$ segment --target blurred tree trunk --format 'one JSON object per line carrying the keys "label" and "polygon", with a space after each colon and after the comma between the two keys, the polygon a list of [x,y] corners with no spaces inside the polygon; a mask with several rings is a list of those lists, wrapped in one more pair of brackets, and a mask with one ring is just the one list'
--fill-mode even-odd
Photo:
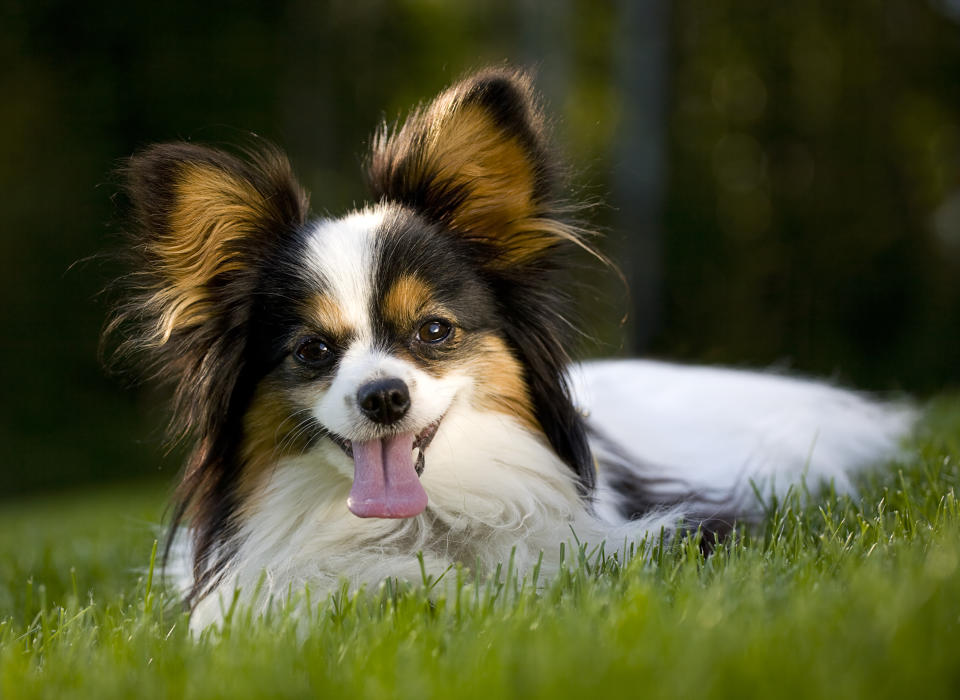
{"label": "blurred tree trunk", "polygon": [[661,214],[666,175],[665,150],[668,89],[667,72],[670,6],[668,0],[618,0],[618,32],[614,40],[617,90],[621,103],[617,134],[612,143],[612,203],[615,208],[612,255],[623,271],[629,285],[631,300],[624,350],[632,354],[645,351],[660,324],[662,250],[661,241]]}
{"label": "blurred tree trunk", "polygon": [[520,30],[520,54],[523,67],[534,70],[537,80],[537,87],[547,100],[547,113],[558,116],[562,113],[564,97],[569,88],[571,55],[571,0],[557,0],[545,4],[535,0],[523,0],[516,5]]}

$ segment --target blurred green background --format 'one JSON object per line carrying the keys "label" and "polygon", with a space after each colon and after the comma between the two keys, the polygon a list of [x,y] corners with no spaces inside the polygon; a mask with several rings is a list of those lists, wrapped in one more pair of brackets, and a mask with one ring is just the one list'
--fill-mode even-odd
{"label": "blurred green background", "polygon": [[622,267],[632,290],[628,299],[614,277],[585,272],[596,291],[583,299],[597,342],[584,349],[591,354],[636,354],[746,366],[771,366],[830,377],[867,389],[929,393],[960,382],[960,0],[851,0],[842,3],[783,0],[522,1],[457,0],[128,3],[4,0],[0,6],[0,370],[0,499],[92,481],[174,476],[178,455],[162,456],[163,396],[146,388],[131,390],[102,370],[96,351],[106,303],[99,291],[121,271],[98,255],[115,247],[119,227],[114,168],[126,156],[146,143],[174,139],[237,143],[252,131],[285,147],[310,192],[315,213],[338,213],[365,198],[359,164],[368,136],[382,118],[392,120],[469,69],[505,61],[535,68],[579,194],[601,203],[590,215],[607,233],[605,249]]}

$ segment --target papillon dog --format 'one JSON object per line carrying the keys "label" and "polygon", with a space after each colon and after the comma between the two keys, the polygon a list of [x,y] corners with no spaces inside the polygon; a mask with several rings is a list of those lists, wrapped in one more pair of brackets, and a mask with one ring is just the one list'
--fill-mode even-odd
{"label": "papillon dog", "polygon": [[459,562],[479,576],[511,558],[516,571],[528,573],[539,560],[543,579],[559,567],[561,543],[637,542],[693,527],[715,533],[763,512],[758,494],[779,494],[804,479],[849,491],[852,472],[891,457],[913,422],[913,412],[822,383],[769,374],[633,360],[571,363],[577,341],[571,261],[576,253],[593,250],[588,232],[574,221],[576,205],[559,197],[563,178],[548,144],[546,121],[527,74],[507,69],[488,69],[469,76],[373,138],[367,164],[371,203],[339,218],[311,217],[307,197],[280,151],[264,145],[238,153],[182,142],[151,146],[133,156],[123,170],[132,212],[135,266],[107,333],[119,335],[118,352],[136,355],[150,375],[173,384],[172,427],[191,447],[173,505],[173,548],[189,557],[187,596],[196,629],[219,621],[232,598],[261,607],[290,591],[373,586],[390,577],[420,582],[424,569],[437,576]]}

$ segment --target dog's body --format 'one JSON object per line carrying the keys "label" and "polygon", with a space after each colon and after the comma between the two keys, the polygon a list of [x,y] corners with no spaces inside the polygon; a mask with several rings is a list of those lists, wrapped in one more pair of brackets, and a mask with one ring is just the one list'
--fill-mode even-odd
{"label": "dog's body", "polygon": [[140,234],[134,291],[112,325],[125,334],[122,351],[145,351],[156,374],[176,383],[175,426],[196,440],[178,495],[174,526],[186,520],[191,567],[189,593],[196,627],[214,622],[237,587],[256,605],[295,589],[328,590],[343,579],[360,586],[392,577],[420,580],[422,565],[435,575],[457,562],[486,571],[512,557],[516,569],[527,572],[541,556],[544,576],[556,568],[561,542],[628,542],[686,525],[754,518],[759,509],[754,489],[781,491],[802,479],[831,479],[843,490],[852,471],[890,455],[911,423],[910,411],[879,405],[827,385],[774,376],[643,362],[595,363],[568,369],[572,329],[565,265],[567,249],[588,247],[556,198],[556,176],[534,96],[524,75],[487,70],[452,87],[394,131],[379,134],[368,169],[376,203],[339,219],[308,220],[306,199],[281,155],[266,149],[245,159],[186,143],[152,147],[132,159],[126,174]]}
{"label": "dog's body", "polygon": [[910,411],[879,406],[851,393],[818,383],[768,375],[638,361],[590,363],[574,369],[575,394],[591,426],[598,426],[590,441],[598,472],[597,487],[585,500],[564,464],[521,426],[494,413],[448,417],[431,446],[429,466],[420,477],[431,501],[425,514],[410,519],[358,519],[345,507],[351,485],[342,472],[328,473],[330,463],[344,460],[338,449],[291,458],[279,464],[260,491],[262,496],[237,538],[243,542],[217,594],[202,598],[191,621],[197,629],[219,620],[235,588],[258,591],[260,606],[306,587],[320,596],[347,581],[352,587],[375,586],[389,576],[418,583],[422,578],[420,552],[428,575],[436,577],[458,562],[487,573],[512,557],[515,569],[528,574],[539,561],[542,581],[548,580],[559,564],[561,541],[571,552],[576,540],[594,545],[606,540],[608,553],[647,538],[649,544],[682,524],[721,532],[735,520],[754,521],[763,505],[755,493],[783,495],[790,486],[832,481],[839,492],[851,491],[850,474],[891,456],[910,421]]}

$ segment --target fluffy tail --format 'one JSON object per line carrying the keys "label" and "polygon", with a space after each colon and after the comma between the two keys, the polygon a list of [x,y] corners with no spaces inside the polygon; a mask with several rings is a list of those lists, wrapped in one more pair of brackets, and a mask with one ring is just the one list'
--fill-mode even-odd
{"label": "fluffy tail", "polygon": [[917,412],[907,404],[878,402],[867,397],[823,383],[770,374],[644,361],[606,361],[581,365],[572,371],[572,383],[576,400],[587,416],[598,469],[597,513],[609,522],[622,522],[668,506],[684,505],[692,516],[707,520],[754,519],[763,512],[763,501],[802,483],[813,487],[831,482],[839,492],[852,492],[851,474],[897,456],[903,439],[914,427]]}

